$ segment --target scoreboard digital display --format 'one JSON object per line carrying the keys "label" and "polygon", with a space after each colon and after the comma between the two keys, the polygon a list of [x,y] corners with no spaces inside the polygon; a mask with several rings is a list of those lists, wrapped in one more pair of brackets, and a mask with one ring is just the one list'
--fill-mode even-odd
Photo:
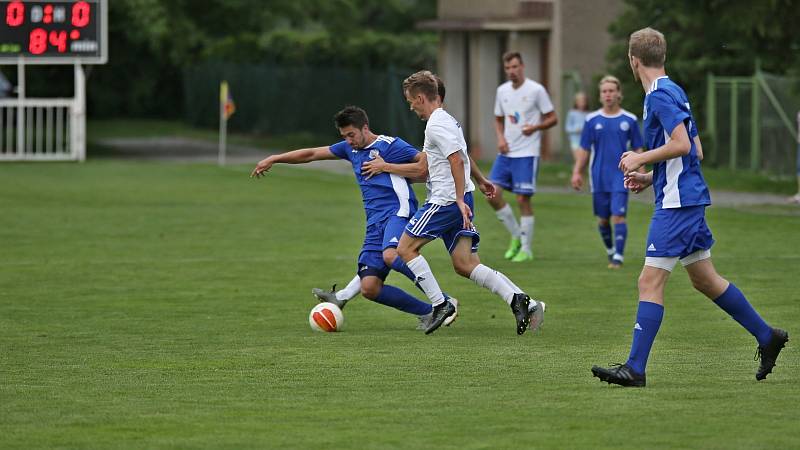
{"label": "scoreboard digital display", "polygon": [[78,62],[85,64],[104,64],[107,60],[107,0],[72,0],[26,1],[16,1],[0,1],[0,63],[15,64],[21,61],[25,64],[71,64]]}

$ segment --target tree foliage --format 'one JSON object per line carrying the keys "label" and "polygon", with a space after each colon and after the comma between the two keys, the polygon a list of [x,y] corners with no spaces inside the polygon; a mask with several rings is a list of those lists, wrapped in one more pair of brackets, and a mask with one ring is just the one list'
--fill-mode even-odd
{"label": "tree foliage", "polygon": [[435,0],[170,0],[117,0],[110,2],[110,56],[108,65],[95,68],[92,74],[92,87],[89,91],[90,112],[94,115],[151,116],[179,116],[181,112],[182,75],[184,70],[207,61],[256,64],[263,63],[298,66],[374,67],[378,66],[429,67],[436,61],[436,34],[415,30],[415,22],[435,16]]}
{"label": "tree foliage", "polygon": [[648,26],[663,32],[667,39],[667,73],[685,88],[695,108],[697,119],[701,120],[705,97],[707,74],[726,75],[752,75],[758,59],[763,70],[775,73],[797,73],[800,69],[800,36],[794,28],[800,24],[800,0],[761,0],[756,2],[740,0],[676,0],[669,2],[657,0],[625,0],[624,12],[609,27],[613,40],[607,55],[609,70],[623,80],[625,93],[624,108],[640,112],[643,95],[641,86],[633,81],[627,57],[628,39],[632,32]]}

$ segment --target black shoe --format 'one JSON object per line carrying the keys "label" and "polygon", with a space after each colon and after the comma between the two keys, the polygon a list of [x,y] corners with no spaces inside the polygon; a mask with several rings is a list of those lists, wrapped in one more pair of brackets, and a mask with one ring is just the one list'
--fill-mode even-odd
{"label": "black shoe", "polygon": [[626,364],[614,364],[609,368],[605,368],[597,366],[593,366],[591,370],[593,375],[610,384],[615,384],[627,387],[645,387],[646,383],[646,377],[644,373],[640,375],[636,373]]}
{"label": "black shoe", "polygon": [[427,328],[425,330],[425,334],[430,334],[435,331],[450,317],[456,314],[457,310],[453,304],[446,300],[438,305],[434,306],[432,312],[432,316]]}
{"label": "black shoe", "polygon": [[348,300],[340,300],[336,298],[336,289],[335,291],[336,284],[334,284],[332,288],[329,292],[318,288],[312,288],[312,294],[321,302],[326,302],[331,303],[337,306],[341,309],[343,309]]}
{"label": "black shoe", "polygon": [[516,330],[518,335],[522,335],[526,330],[530,322],[529,308],[530,298],[529,296],[523,293],[514,294],[510,307],[516,319]]}
{"label": "black shoe", "polygon": [[758,346],[755,360],[761,359],[756,376],[757,381],[765,379],[772,370],[776,364],[777,357],[789,339],[786,331],[780,329],[774,328],[769,343],[765,346]]}

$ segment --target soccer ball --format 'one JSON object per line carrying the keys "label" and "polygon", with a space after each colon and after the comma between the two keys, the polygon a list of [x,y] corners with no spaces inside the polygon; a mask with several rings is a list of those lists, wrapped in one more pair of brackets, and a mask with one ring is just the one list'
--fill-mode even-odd
{"label": "soccer ball", "polygon": [[311,311],[309,315],[309,322],[312,329],[316,331],[327,332],[334,332],[340,329],[344,322],[343,314],[340,308],[335,304],[327,302],[323,302],[316,305]]}

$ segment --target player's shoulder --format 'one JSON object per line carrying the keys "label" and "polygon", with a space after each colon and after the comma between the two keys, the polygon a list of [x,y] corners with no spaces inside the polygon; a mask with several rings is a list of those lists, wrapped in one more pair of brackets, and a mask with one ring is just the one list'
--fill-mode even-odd
{"label": "player's shoulder", "polygon": [[587,114],[586,117],[585,121],[588,122],[592,121],[596,118],[601,117],[602,113],[602,109],[598,109]]}
{"label": "player's shoulder", "polygon": [[513,90],[512,83],[511,81],[506,81],[499,85],[496,90],[497,94],[504,94],[509,92]]}
{"label": "player's shoulder", "polygon": [[526,78],[524,83],[524,87],[530,90],[533,90],[539,92],[546,92],[546,88],[540,83],[536,81],[529,78]]}
{"label": "player's shoulder", "polygon": [[637,115],[631,112],[624,109],[621,110],[622,117],[626,118],[633,121],[638,121],[638,119]]}

